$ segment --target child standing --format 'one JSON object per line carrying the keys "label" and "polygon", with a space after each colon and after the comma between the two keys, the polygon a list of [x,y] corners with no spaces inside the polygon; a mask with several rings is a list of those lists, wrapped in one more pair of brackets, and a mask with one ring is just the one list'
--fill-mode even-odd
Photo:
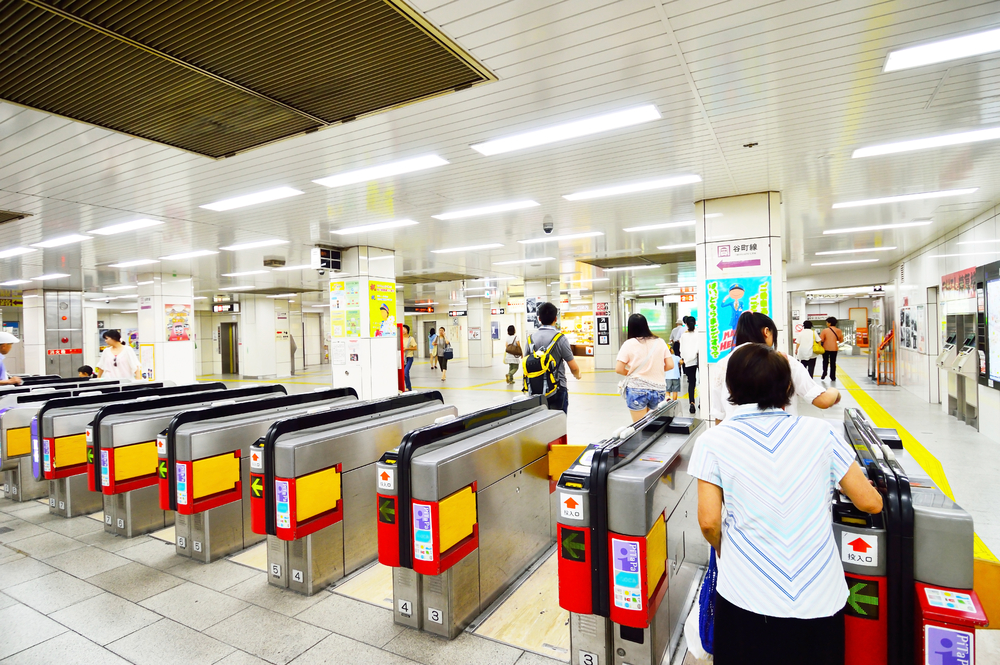
{"label": "child standing", "polygon": [[679,342],[675,342],[672,346],[671,351],[673,362],[673,368],[665,373],[666,392],[670,400],[678,400],[681,386],[680,378],[681,376],[681,364],[679,354]]}

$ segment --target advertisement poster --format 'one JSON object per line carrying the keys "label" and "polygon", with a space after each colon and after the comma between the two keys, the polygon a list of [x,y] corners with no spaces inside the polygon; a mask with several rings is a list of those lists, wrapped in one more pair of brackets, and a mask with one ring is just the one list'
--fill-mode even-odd
{"label": "advertisement poster", "polygon": [[736,323],[740,315],[745,311],[759,312],[770,316],[772,312],[771,298],[772,288],[771,276],[764,277],[746,277],[734,279],[708,280],[706,284],[707,326],[708,340],[708,363],[715,363],[729,354],[734,345]]}
{"label": "advertisement poster", "polygon": [[141,375],[144,380],[151,382],[155,380],[155,366],[154,357],[155,348],[153,344],[139,344],[139,359],[141,370]]}
{"label": "advertisement poster", "polygon": [[123,331],[123,340],[127,340],[126,343],[134,349],[132,350],[139,351],[138,328],[128,328]]}
{"label": "advertisement poster", "polygon": [[360,284],[359,280],[330,280],[330,331],[332,339],[341,339],[361,336],[361,311]]}
{"label": "advertisement poster", "polygon": [[370,337],[395,337],[397,333],[395,317],[396,311],[396,284],[392,281],[384,281],[370,280],[368,289],[370,333]]}
{"label": "advertisement poster", "polygon": [[1000,381],[1000,280],[990,280],[986,286],[987,314],[988,357],[988,371],[989,379],[993,381]]}
{"label": "advertisement poster", "polygon": [[500,336],[499,323],[498,321],[491,321],[491,339],[495,340],[499,340]]}
{"label": "advertisement poster", "polygon": [[537,307],[540,298],[533,296],[525,298],[525,302],[527,326],[532,329],[538,328]]}
{"label": "advertisement poster", "polygon": [[165,321],[167,337],[167,341],[191,341],[191,323],[192,305],[188,304],[165,304]]}
{"label": "advertisement poster", "polygon": [[918,335],[916,324],[916,320],[911,307],[901,307],[899,314],[899,344],[902,349],[916,350],[917,346],[916,340]]}
{"label": "advertisement poster", "polygon": [[941,278],[940,301],[947,301],[958,300],[976,297],[976,286],[975,282],[976,268],[973,267],[945,275]]}

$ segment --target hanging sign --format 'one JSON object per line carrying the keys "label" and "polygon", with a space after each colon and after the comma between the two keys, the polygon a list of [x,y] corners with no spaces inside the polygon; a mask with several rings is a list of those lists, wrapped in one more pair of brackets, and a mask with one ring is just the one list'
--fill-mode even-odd
{"label": "hanging sign", "polygon": [[706,268],[706,276],[710,278],[715,277],[734,277],[760,275],[768,272],[770,268],[769,254],[770,244],[765,238],[728,242],[706,243],[706,250],[707,261]]}
{"label": "hanging sign", "polygon": [[976,297],[976,285],[975,280],[976,272],[976,268],[974,267],[955,272],[942,276],[941,281],[940,300],[945,301],[959,300]]}

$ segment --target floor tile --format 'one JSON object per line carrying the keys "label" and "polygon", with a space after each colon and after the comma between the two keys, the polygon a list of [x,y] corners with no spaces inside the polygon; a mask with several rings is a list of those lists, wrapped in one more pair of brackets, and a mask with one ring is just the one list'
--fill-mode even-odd
{"label": "floor tile", "polygon": [[76,577],[84,579],[130,563],[129,560],[98,548],[87,546],[45,559],[45,563],[64,571]]}
{"label": "floor tile", "polygon": [[335,594],[328,594],[326,599],[296,616],[300,620],[305,621],[356,640],[378,647],[382,647],[405,629],[393,623],[393,611]]}
{"label": "floor tile", "polygon": [[76,537],[81,542],[111,552],[115,552],[142,544],[149,541],[148,537],[142,536],[130,539],[108,533],[102,530]]}
{"label": "floor tile", "polygon": [[565,665],[566,661],[549,658],[526,650],[516,662],[516,665]]}
{"label": "floor tile", "polygon": [[98,645],[71,631],[66,631],[60,635],[19,653],[3,661],[3,665],[51,665],[55,663],[62,665],[129,665],[126,661]]}
{"label": "floor tile", "polygon": [[6,595],[7,594],[0,593],[0,609],[4,609],[9,606],[17,604],[16,600]]}
{"label": "floor tile", "polygon": [[413,665],[420,662],[411,660],[397,654],[391,653],[338,634],[332,634],[294,660],[293,665],[327,665],[333,663],[349,663],[353,665]]}
{"label": "floor tile", "polygon": [[235,564],[224,559],[208,564],[204,564],[188,559],[170,569],[171,574],[188,580],[217,591],[222,591],[254,577],[264,577],[263,573],[241,565]]}
{"label": "floor tile", "polygon": [[100,645],[105,645],[159,620],[160,616],[135,604],[110,593],[105,592],[49,615],[53,619]]}
{"label": "floor tile", "polygon": [[0,659],[7,657],[34,646],[66,631],[65,627],[34,610],[19,603],[0,610],[0,625],[3,637],[0,641]]}
{"label": "floor tile", "polygon": [[4,522],[3,527],[12,531],[0,533],[0,543],[8,544],[12,544],[24,539],[35,536],[50,533],[48,530],[43,527],[19,519]]}
{"label": "floor tile", "polygon": [[267,574],[260,574],[225,590],[226,594],[279,613],[289,616],[294,616],[324,600],[329,594],[322,591],[310,596],[305,596],[292,591],[268,584]]}
{"label": "floor tile", "polygon": [[414,630],[405,630],[386,645],[384,649],[421,662],[439,665],[462,665],[474,662],[478,665],[513,665],[521,655],[523,651],[465,633],[450,641],[428,633]]}
{"label": "floor tile", "polygon": [[26,556],[14,561],[0,565],[0,589],[9,588],[56,571],[53,567]]}
{"label": "floor tile", "polygon": [[0,566],[20,559],[26,556],[15,549],[10,548],[5,545],[0,545]]}
{"label": "floor tile", "polygon": [[267,665],[267,661],[261,659],[241,651],[234,651],[233,653],[219,661],[214,665]]}
{"label": "floor tile", "polygon": [[17,541],[17,549],[25,552],[35,558],[44,559],[76,549],[84,547],[84,545],[72,538],[48,531],[44,533]]}
{"label": "floor tile", "polygon": [[184,580],[142,564],[133,562],[87,579],[88,582],[128,600],[138,602],[184,583]]}
{"label": "floor tile", "polygon": [[175,546],[176,545],[146,538],[142,543],[117,551],[117,554],[154,568],[165,570],[191,560],[177,555]]}
{"label": "floor tile", "polygon": [[234,651],[232,647],[168,619],[163,619],[108,645],[108,649],[137,665],[210,665],[222,659]]}
{"label": "floor tile", "polygon": [[47,614],[54,612],[101,593],[100,589],[90,584],[60,571],[56,571],[48,575],[8,588],[4,592],[10,596],[40,612]]}
{"label": "floor tile", "polygon": [[284,665],[328,636],[329,632],[306,623],[256,606],[251,607],[206,630],[205,634],[275,664]]}
{"label": "floor tile", "polygon": [[140,604],[147,608],[194,629],[201,631],[247,608],[248,604],[240,600],[190,582],[185,583],[144,600]]}
{"label": "floor tile", "polygon": [[20,504],[20,507],[8,513],[12,516],[25,521],[39,525],[46,524],[57,520],[64,519],[57,515],[50,512],[48,505],[42,505],[32,501]]}
{"label": "floor tile", "polygon": [[104,531],[104,523],[96,521],[86,516],[81,516],[69,519],[60,519],[45,524],[46,528],[54,532],[71,537],[77,537],[96,532]]}

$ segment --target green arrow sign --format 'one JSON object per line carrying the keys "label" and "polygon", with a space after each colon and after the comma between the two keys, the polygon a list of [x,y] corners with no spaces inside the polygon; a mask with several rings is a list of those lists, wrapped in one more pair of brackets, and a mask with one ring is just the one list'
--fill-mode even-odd
{"label": "green arrow sign", "polygon": [[94,460],[94,452],[93,448],[89,447],[88,446],[87,453],[87,461],[89,464],[93,464]]}
{"label": "green arrow sign", "polygon": [[257,476],[252,478],[251,483],[251,490],[253,498],[261,498],[263,491],[263,484],[259,476]]}
{"label": "green arrow sign", "polygon": [[384,523],[391,524],[395,524],[395,509],[394,500],[390,498],[379,497],[379,504],[378,508],[379,516],[379,521]]}
{"label": "green arrow sign", "polygon": [[159,461],[158,469],[159,477],[165,479],[167,476],[167,466],[166,461]]}
{"label": "green arrow sign", "polygon": [[874,581],[863,580],[848,577],[849,591],[848,604],[846,611],[848,615],[856,617],[877,620],[879,616],[879,606],[878,583]]}
{"label": "green arrow sign", "polygon": [[561,548],[562,558],[574,561],[584,561],[586,556],[586,547],[584,543],[584,535],[582,531],[574,530],[563,528],[562,533]]}

